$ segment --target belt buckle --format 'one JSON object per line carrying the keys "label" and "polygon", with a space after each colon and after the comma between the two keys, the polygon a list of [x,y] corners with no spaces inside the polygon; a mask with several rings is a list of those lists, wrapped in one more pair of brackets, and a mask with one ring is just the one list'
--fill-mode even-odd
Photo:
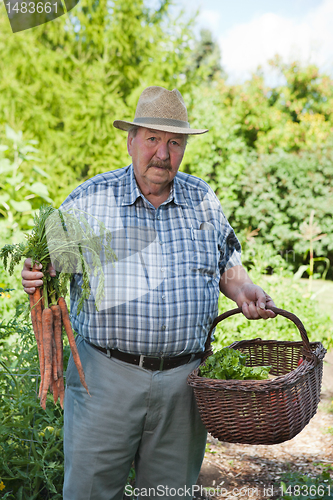
{"label": "belt buckle", "polygon": [[[150,359],[150,356],[140,355],[139,360],[139,367],[144,368],[144,362],[146,358]],[[160,371],[163,370],[164,362],[165,357],[157,358],[158,359],[160,359],[160,362],[158,370]]]}
{"label": "belt buckle", "polygon": [[144,355],[140,355],[139,360],[139,367],[141,367],[142,369],[144,360],[145,356]]}

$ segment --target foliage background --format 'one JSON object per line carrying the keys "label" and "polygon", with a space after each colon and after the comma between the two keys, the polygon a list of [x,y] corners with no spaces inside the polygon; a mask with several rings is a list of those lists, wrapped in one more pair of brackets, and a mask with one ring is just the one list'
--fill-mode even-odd
{"label": "foliage background", "polygon": [[[328,280],[333,280],[333,82],[314,65],[286,64],[277,57],[270,62],[285,83],[273,88],[268,86],[259,70],[243,85],[228,85],[221,63],[218,45],[207,30],[195,35],[195,19],[189,19],[182,12],[176,20],[171,13],[171,0],[157,0],[155,10],[148,8],[144,0],[82,0],[70,13],[42,26],[13,35],[5,15],[0,15],[0,234],[2,244],[22,241],[23,235],[31,226],[34,213],[45,201],[58,207],[71,190],[91,176],[129,164],[124,133],[113,128],[114,118],[132,119],[139,94],[147,85],[161,85],[170,89],[177,87],[182,93],[187,104],[191,127],[209,127],[210,133],[190,140],[181,169],[207,181],[215,191],[243,246],[243,261],[254,281],[262,284],[278,305],[295,313],[303,320],[311,340],[321,340],[327,348],[333,345],[332,312],[320,310],[311,290],[293,276],[300,266],[309,263],[309,218],[314,209],[315,232],[312,237],[323,235],[313,243],[315,258],[329,258]],[[60,499],[63,470],[62,434],[62,411],[48,400],[47,412],[41,411],[36,397],[37,377],[37,354],[29,322],[24,315],[25,294],[20,283],[20,268],[10,280],[0,263],[0,419],[0,488],[3,499]],[[216,346],[230,344],[236,337],[253,338],[299,339],[297,330],[282,318],[267,322],[249,322],[240,315],[229,319],[227,325],[219,325],[216,332]],[[317,261],[314,277],[321,277],[325,269],[325,261]],[[220,297],[220,310],[234,306],[227,298]]]}

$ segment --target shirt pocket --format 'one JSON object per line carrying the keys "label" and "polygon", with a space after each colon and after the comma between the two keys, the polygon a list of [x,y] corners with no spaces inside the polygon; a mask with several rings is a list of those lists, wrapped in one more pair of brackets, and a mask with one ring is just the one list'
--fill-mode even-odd
{"label": "shirt pocket", "polygon": [[190,266],[193,273],[198,273],[209,278],[214,278],[219,280],[219,270],[218,266],[219,260],[218,232],[214,230],[197,230],[191,229],[192,237],[192,242],[193,252]]}

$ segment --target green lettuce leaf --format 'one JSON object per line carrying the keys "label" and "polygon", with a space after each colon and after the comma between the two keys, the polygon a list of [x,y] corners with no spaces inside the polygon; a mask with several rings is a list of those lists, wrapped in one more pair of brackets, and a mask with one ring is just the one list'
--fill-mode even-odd
{"label": "green lettuce leaf", "polygon": [[260,380],[267,379],[271,366],[256,366],[254,367],[246,366],[247,355],[239,351],[227,347],[218,351],[208,358],[204,366],[200,367],[200,375],[207,378],[228,380],[232,379],[243,380]]}

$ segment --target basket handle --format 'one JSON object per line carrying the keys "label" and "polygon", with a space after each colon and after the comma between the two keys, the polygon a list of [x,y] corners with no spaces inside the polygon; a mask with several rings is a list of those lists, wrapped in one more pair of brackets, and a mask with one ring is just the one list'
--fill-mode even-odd
{"label": "basket handle", "polygon": [[[284,310],[272,306],[268,308],[272,310],[275,314],[283,316],[288,319],[292,321],[297,327],[300,333],[302,339],[303,347],[303,356],[310,359],[314,359],[314,355],[311,349],[310,343],[304,326],[300,319],[294,314]],[[227,318],[234,315],[242,312],[242,308],[239,307],[234,309],[227,311],[215,318],[209,331],[205,345],[205,352],[211,351],[211,333],[218,323]]]}

